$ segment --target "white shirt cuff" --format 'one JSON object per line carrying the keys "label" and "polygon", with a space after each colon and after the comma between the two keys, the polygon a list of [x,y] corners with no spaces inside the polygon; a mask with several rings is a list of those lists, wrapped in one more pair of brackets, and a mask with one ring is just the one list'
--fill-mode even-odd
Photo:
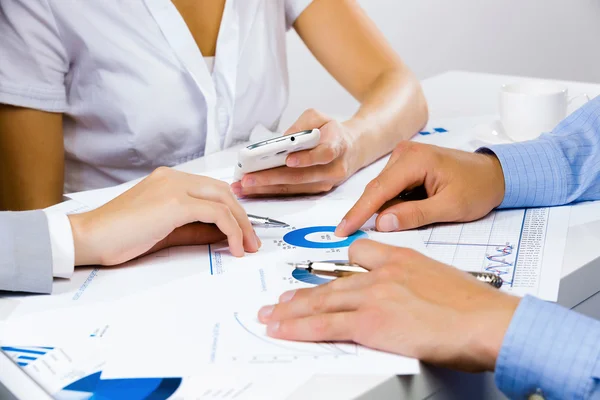
{"label": "white shirt cuff", "polygon": [[48,211],[44,210],[47,216],[52,253],[53,271],[53,276],[60,278],[70,278],[74,271],[74,243],[71,225],[67,215],[59,212]]}

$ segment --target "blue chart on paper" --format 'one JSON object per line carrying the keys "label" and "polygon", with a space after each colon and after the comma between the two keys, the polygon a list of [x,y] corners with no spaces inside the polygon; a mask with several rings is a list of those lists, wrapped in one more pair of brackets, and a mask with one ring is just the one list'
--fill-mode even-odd
{"label": "blue chart on paper", "polygon": [[335,231],[336,227],[332,226],[314,226],[295,230],[288,233],[283,237],[283,240],[290,245],[304,248],[327,249],[347,247],[351,245],[356,240],[360,238],[366,238],[367,234],[362,231],[358,231],[345,239],[338,241],[321,241],[306,237],[315,234],[318,236],[322,233],[321,237],[330,238]]}
{"label": "blue chart on paper", "polygon": [[14,360],[19,366],[24,367],[35,361],[49,352],[55,348],[51,347],[29,346],[22,347],[2,346],[0,348]]}
{"label": "blue chart on paper", "polygon": [[101,379],[101,371],[87,376],[63,388],[55,397],[59,399],[71,399],[78,398],[110,400],[140,400],[144,399],[153,400],[162,400],[167,399],[176,392],[182,382],[182,378],[139,378],[117,379]]}
{"label": "blue chart on paper", "polygon": [[329,279],[316,275],[312,274],[305,270],[295,269],[292,272],[292,277],[297,280],[309,284],[314,285],[318,285],[325,284],[331,281],[333,278]]}
{"label": "blue chart on paper", "polygon": [[430,135],[433,133],[446,133],[449,131],[444,128],[438,127],[440,128],[434,128],[430,130],[428,130],[420,131],[419,134],[424,136],[426,135]]}

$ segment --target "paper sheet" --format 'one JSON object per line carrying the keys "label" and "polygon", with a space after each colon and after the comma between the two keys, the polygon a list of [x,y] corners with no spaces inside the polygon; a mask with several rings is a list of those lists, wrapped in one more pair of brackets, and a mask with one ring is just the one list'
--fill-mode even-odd
{"label": "paper sheet", "polygon": [[[350,343],[305,343],[279,340],[268,337],[264,326],[257,321],[257,311],[263,305],[273,303],[281,292],[280,287],[288,288],[289,280],[293,279],[288,270],[276,267],[248,265],[246,269],[230,274],[210,278],[199,285],[182,282],[164,287],[152,294],[134,299],[144,304],[144,308],[135,312],[135,318],[121,318],[115,322],[110,338],[111,348],[110,359],[104,371],[107,377],[126,377],[131,375],[156,376],[213,373],[242,373],[250,371],[257,374],[275,374],[284,371],[290,374],[310,372],[316,373],[387,374],[412,374],[420,371],[416,360],[372,350]],[[281,273],[287,276],[285,282],[280,282]],[[305,287],[313,284],[298,282]],[[147,347],[153,347],[152,353],[147,351]]]}
{"label": "paper sheet", "polygon": [[[226,243],[166,250],[119,267],[94,269],[84,284],[60,295],[29,302],[15,313],[8,324],[0,325],[0,336],[6,341],[21,337],[35,343],[37,332],[44,332],[44,338],[59,341],[63,338],[94,338],[110,344],[109,356],[103,370],[103,377],[118,378],[184,376],[236,370],[243,373],[248,371],[278,373],[283,366],[288,371],[308,371],[312,373],[393,374],[414,374],[420,369],[416,360],[375,351],[353,344],[313,343],[295,343],[276,340],[266,336],[265,327],[255,318],[261,306],[275,302],[283,292],[292,288],[308,287],[327,282],[328,278],[303,274],[285,263],[309,260],[348,260],[348,246],[356,240],[368,238],[425,252],[425,248],[417,231],[385,234],[374,231],[374,218],[350,238],[337,238],[333,233],[336,225],[355,201],[343,200],[351,194],[340,191],[334,196],[316,196],[265,201],[242,201],[248,212],[284,220],[292,226],[288,228],[256,228],[263,242],[261,251],[242,258],[232,257]],[[75,196],[79,202],[86,201],[89,208],[97,207],[125,188],[111,191],[96,192],[91,196]],[[363,171],[355,179],[369,179],[375,171]],[[213,171],[211,175],[227,179],[229,171]]]}
{"label": "paper sheet", "polygon": [[446,224],[420,229],[429,256],[448,264],[467,271],[492,272],[500,275],[505,282],[502,289],[515,295],[523,296],[529,294],[551,301],[557,300],[571,207],[559,207],[555,208],[544,208],[495,211],[479,221],[466,224]]}
{"label": "paper sheet", "polygon": [[[350,238],[337,238],[333,234],[336,224],[353,203],[335,200],[285,200],[285,207],[274,202],[252,204],[255,213],[278,217],[292,225],[288,228],[258,228],[257,232],[264,242],[260,252],[235,259],[224,244],[181,248],[165,259],[146,258],[133,265],[121,267],[119,273],[102,277],[102,270],[79,298],[77,307],[69,307],[65,298],[56,309],[60,297],[52,298],[44,307],[21,318],[12,318],[8,324],[1,325],[0,338],[15,340],[22,332],[44,332],[44,338],[58,340],[62,337],[84,338],[90,336],[110,341],[112,349],[119,349],[111,355],[104,372],[109,377],[164,376],[179,376],[223,370],[278,372],[283,365],[289,370],[308,370],[313,373],[392,374],[412,374],[418,372],[418,364],[415,360],[370,350],[354,344],[291,343],[272,339],[266,336],[265,327],[255,319],[260,306],[274,303],[284,291],[328,282],[329,278],[310,275],[291,267],[286,263],[310,260],[348,260],[348,247],[353,241],[366,238],[424,251],[424,246],[417,231],[384,234],[373,231],[373,219]],[[146,344],[137,350],[131,348],[130,343]],[[146,349],[158,343],[163,344],[149,353]]]}
{"label": "paper sheet", "polygon": [[[156,295],[142,302],[152,314],[145,317],[136,312],[135,324],[125,320],[116,324],[112,334],[122,342],[163,342],[177,336],[177,343],[170,344],[167,349],[158,349],[151,355],[170,362],[152,363],[141,351],[133,357],[119,351],[114,355],[105,372],[110,376],[123,376],[129,372],[153,376],[181,370],[200,372],[213,369],[276,372],[283,366],[289,370],[309,370],[315,373],[388,374],[411,374],[419,372],[416,360],[375,351],[353,344],[317,343],[295,343],[273,339],[266,336],[265,327],[257,321],[257,312],[261,306],[275,303],[280,295],[287,290],[308,287],[329,282],[329,278],[311,275],[287,265],[287,261],[322,260],[347,260],[349,243],[360,238],[367,238],[424,251],[423,244],[416,231],[387,234],[372,231],[372,221],[350,238],[336,238],[332,233],[338,220],[350,204],[338,201],[335,208],[328,202],[312,204],[302,211],[295,211],[293,206],[282,218],[293,226],[285,229],[272,228],[256,230],[264,242],[260,252],[241,258],[231,256],[225,245],[210,246],[208,262],[213,280],[209,286],[182,282],[156,290]],[[177,303],[175,293],[186,293],[186,301]],[[136,360],[136,368],[125,362],[124,357]],[[155,304],[154,299],[160,299],[160,303]]]}
{"label": "paper sheet", "polygon": [[[347,245],[359,236],[339,240],[332,235],[333,228],[362,192],[366,184],[377,175],[387,161],[383,159],[361,171],[329,194],[296,198],[241,201],[248,212],[283,220],[293,225],[288,229],[256,229],[264,244],[261,252],[241,259],[232,258],[225,243],[167,250],[117,268],[79,269],[73,279],[56,281],[54,296],[9,296],[0,303],[0,316],[9,314],[8,323],[0,325],[0,343],[22,345],[19,339],[38,346],[46,345],[48,339],[65,346],[74,339],[91,339],[108,346],[101,360],[89,357],[92,363],[102,363],[102,375],[105,379],[187,377],[185,389],[195,393],[232,393],[246,385],[243,380],[227,381],[206,388],[193,377],[238,369],[247,380],[249,371],[275,373],[280,370],[295,371],[287,376],[299,377],[274,388],[299,384],[307,378],[307,372],[362,373],[414,373],[418,368],[416,361],[373,351],[351,344],[325,344],[282,342],[266,337],[263,326],[256,321],[256,312],[260,306],[274,302],[282,291],[325,283],[327,278],[304,275],[288,266],[285,261],[347,260]],[[413,232],[394,234],[382,234],[372,231],[372,219],[358,235],[392,244],[411,247],[457,267],[468,270],[492,270],[501,274],[509,284],[503,289],[519,295],[530,293],[549,300],[556,300],[569,217],[569,207],[555,209],[515,210],[494,213],[480,221],[467,224],[440,225]],[[433,121],[425,128],[432,131],[416,140],[451,147],[474,147],[472,127],[494,120],[483,117],[458,121]],[[69,195],[78,201],[56,206],[64,212],[78,212],[98,207],[130,188],[135,182],[108,189]],[[234,170],[227,168],[203,174],[230,182]],[[277,379],[264,384],[251,379],[249,384],[258,391],[279,384]]]}
{"label": "paper sheet", "polygon": [[[268,398],[283,399],[289,396],[308,379],[310,375],[295,374],[291,376],[279,374],[276,379],[272,376],[221,374],[208,373],[201,375],[167,376],[162,377],[140,375],[124,377],[108,377],[103,373],[106,363],[107,347],[98,341],[88,340],[56,346],[26,346],[21,344],[13,346],[2,346],[3,350],[25,369],[35,380],[58,400],[68,400],[89,398],[108,399],[121,398],[131,400],[139,400],[151,398],[196,399],[228,399],[255,400]],[[151,348],[144,348],[146,353],[151,352]]]}

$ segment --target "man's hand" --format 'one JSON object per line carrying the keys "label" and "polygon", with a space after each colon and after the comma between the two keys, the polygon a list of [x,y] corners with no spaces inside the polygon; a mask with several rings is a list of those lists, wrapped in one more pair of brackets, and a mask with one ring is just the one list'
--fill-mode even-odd
{"label": "man's hand", "polygon": [[257,196],[301,194],[308,194],[326,192],[342,183],[362,166],[359,161],[360,151],[353,146],[355,135],[349,127],[314,110],[307,110],[302,115],[295,124],[286,131],[286,135],[309,129],[319,128],[321,132],[321,137],[319,145],[311,150],[300,151],[289,155],[286,160],[286,166],[278,168],[246,174],[240,182],[234,182],[231,187],[237,196]]}
{"label": "man's hand", "polygon": [[[379,176],[369,183],[360,199],[345,216],[337,228],[336,236],[347,236],[359,229],[371,216],[381,210],[376,222],[377,230],[386,232],[411,229],[437,222],[460,222],[476,220],[488,214],[491,210],[500,205],[504,197],[504,176],[499,160],[492,154],[483,154],[471,153],[410,142],[401,142],[392,154],[388,163]],[[423,185],[429,197],[425,200],[398,202],[390,206],[388,202],[394,199],[402,192]]]}
{"label": "man's hand", "polygon": [[337,279],[323,286],[283,293],[279,305],[263,307],[258,313],[259,320],[267,325],[267,333],[274,338],[305,341],[352,341],[372,348],[418,358],[426,362],[470,371],[493,370],[504,337],[519,300],[478,281],[466,273],[440,263],[412,250],[393,247],[365,240],[354,242],[350,249],[351,261],[372,271]]}
{"label": "man's hand", "polygon": [[116,265],[127,261],[138,256],[172,246],[214,243],[227,238],[233,255],[240,257],[244,255],[244,251],[257,252],[261,244],[245,212],[231,191],[228,184],[206,177],[189,174],[161,167],[134,187],[105,205],[93,211],[69,216],[73,231],[75,250],[75,265]]}

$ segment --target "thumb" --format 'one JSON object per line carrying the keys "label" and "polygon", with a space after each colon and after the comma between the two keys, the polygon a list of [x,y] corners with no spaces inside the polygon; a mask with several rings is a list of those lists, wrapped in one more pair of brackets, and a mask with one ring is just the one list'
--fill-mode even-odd
{"label": "thumb", "polygon": [[390,232],[413,229],[438,222],[446,222],[450,220],[449,215],[452,207],[450,202],[444,202],[442,196],[438,195],[424,200],[414,201],[406,201],[398,203],[382,211],[377,218],[376,223],[377,230],[381,232]]}
{"label": "thumb", "polygon": [[372,270],[387,264],[395,258],[397,247],[392,246],[370,240],[362,239],[354,242],[349,249],[349,262],[360,266],[369,270]]}
{"label": "thumb", "polygon": [[320,112],[313,109],[309,109],[304,112],[292,126],[286,131],[284,135],[287,135],[299,132],[305,130],[310,130],[316,128],[320,128],[332,119]]}

